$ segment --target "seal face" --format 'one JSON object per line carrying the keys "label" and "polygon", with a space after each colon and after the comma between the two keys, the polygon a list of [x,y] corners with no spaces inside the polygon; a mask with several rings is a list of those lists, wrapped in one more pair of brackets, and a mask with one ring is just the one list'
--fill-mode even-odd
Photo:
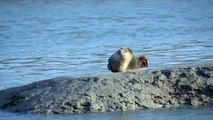
{"label": "seal face", "polygon": [[109,62],[107,66],[109,70],[111,70],[113,72],[125,72],[134,71],[136,69],[146,67],[148,66],[148,60],[146,56],[142,56],[138,57],[134,56],[133,51],[129,48],[122,48],[117,51],[109,58],[108,62]]}

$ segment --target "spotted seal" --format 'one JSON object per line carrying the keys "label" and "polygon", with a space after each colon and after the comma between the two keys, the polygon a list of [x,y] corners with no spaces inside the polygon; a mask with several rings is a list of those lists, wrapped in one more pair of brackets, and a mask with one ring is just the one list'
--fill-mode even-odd
{"label": "spotted seal", "polygon": [[120,49],[113,54],[108,60],[108,66],[107,64],[108,69],[112,71],[113,72],[130,72],[135,70],[139,68],[147,67],[148,65],[148,60],[146,56],[144,56],[136,57],[133,53],[133,51],[129,48],[122,48]]}

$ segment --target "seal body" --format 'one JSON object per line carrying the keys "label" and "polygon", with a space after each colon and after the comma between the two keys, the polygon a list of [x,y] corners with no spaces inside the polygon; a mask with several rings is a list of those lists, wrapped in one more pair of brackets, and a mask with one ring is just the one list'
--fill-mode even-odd
{"label": "seal body", "polygon": [[122,48],[120,49],[113,54],[108,60],[108,66],[107,64],[108,69],[112,71],[113,72],[127,72],[134,71],[136,69],[146,67],[148,66],[148,60],[146,56],[144,56],[136,57],[133,53],[133,51],[129,48]]}

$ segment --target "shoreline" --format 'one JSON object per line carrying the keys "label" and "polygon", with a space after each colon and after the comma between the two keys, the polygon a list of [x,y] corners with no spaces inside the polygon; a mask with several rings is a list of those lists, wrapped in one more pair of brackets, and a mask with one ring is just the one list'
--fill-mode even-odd
{"label": "shoreline", "polygon": [[6,89],[0,91],[0,108],[7,111],[29,113],[48,114],[61,114],[95,112],[102,112],[121,111],[145,109],[190,106],[195,107],[213,105],[213,62],[209,61],[207,62],[188,65],[177,65],[153,70],[149,70],[126,73],[116,73],[84,77],[61,77],[35,82],[28,85]]}

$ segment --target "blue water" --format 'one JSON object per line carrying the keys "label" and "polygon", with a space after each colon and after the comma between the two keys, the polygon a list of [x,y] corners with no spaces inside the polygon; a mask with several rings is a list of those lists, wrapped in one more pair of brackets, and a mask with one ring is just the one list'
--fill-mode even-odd
{"label": "blue water", "polygon": [[[1,120],[8,120],[6,119],[13,120],[60,120],[85,120],[83,119],[90,120],[213,120],[213,108],[205,108],[193,109],[183,108],[181,109],[164,109],[152,110],[148,110],[138,111],[140,110],[135,111],[121,112],[101,113],[88,113],[84,114],[64,115],[40,115],[24,114],[1,112],[2,114],[0,117]],[[7,115],[2,115],[4,114],[6,114]]]}
{"label": "blue water", "polygon": [[[182,64],[199,62],[213,60],[213,1],[211,0],[117,0],[26,0],[0,0],[0,90],[11,87],[23,85],[31,83],[35,81],[61,76],[75,76],[92,75],[110,73],[107,69],[107,61],[111,54],[121,47],[131,47],[136,55],[141,55],[146,54],[149,59],[149,66],[147,69],[157,68],[173,64]],[[27,116],[0,112],[1,117],[10,119],[7,116]],[[103,117],[102,115],[96,114],[96,116]],[[112,116],[121,114],[109,114]],[[84,119],[84,115],[79,117]],[[210,111],[202,109],[201,111]],[[155,114],[153,112],[147,113],[151,114]],[[193,110],[188,111],[193,113]]]}

